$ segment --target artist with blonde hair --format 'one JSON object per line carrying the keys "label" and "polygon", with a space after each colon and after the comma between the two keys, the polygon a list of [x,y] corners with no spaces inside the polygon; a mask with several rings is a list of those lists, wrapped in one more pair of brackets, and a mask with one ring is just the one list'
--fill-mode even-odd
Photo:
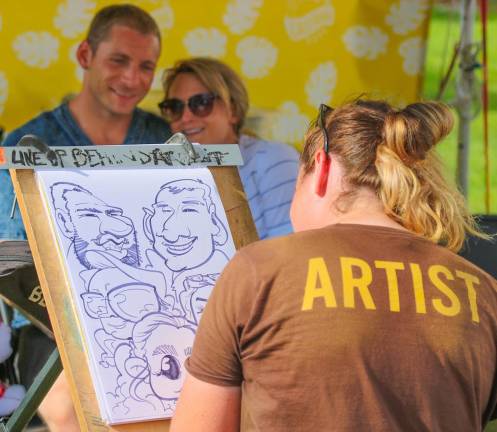
{"label": "artist with blonde hair", "polygon": [[[236,254],[219,279],[202,317],[191,356],[185,364],[189,372],[173,422],[172,431],[234,431],[241,430],[277,431],[479,431],[495,414],[496,403],[497,319],[497,281],[455,253],[463,244],[465,233],[479,234],[460,194],[444,181],[433,147],[451,131],[453,119],[448,107],[437,102],[415,103],[397,111],[385,102],[359,99],[333,110],[322,106],[319,119],[306,136],[299,177],[290,215],[296,234],[249,245]],[[241,423],[240,402],[242,385],[247,415]]]}

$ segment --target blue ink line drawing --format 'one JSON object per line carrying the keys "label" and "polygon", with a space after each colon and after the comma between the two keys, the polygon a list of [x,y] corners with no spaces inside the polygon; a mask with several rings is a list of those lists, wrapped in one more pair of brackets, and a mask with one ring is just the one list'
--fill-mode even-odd
{"label": "blue ink line drawing", "polygon": [[[91,172],[83,179],[70,173],[41,174],[50,193],[53,218],[66,254],[66,260],[77,295],[79,312],[86,327],[87,343],[96,362],[91,369],[100,375],[110,423],[172,416],[185,373],[183,363],[191,352],[195,332],[209,295],[219,275],[235,250],[223,208],[218,209],[214,201],[220,202],[212,177],[202,178],[182,177],[196,170],[177,170],[173,180],[159,183],[134,206],[132,197],[124,203],[109,203],[92,191]],[[119,187],[119,178],[112,181]]]}
{"label": "blue ink line drawing", "polygon": [[85,256],[87,250],[101,250],[115,256],[129,265],[139,265],[136,237],[133,222],[128,217],[124,216],[121,208],[108,205],[88,190],[74,183],[62,182],[57,182],[50,187],[53,205],[55,209],[55,218],[60,231],[63,235],[71,240],[71,244],[78,259],[85,268],[92,268]]}

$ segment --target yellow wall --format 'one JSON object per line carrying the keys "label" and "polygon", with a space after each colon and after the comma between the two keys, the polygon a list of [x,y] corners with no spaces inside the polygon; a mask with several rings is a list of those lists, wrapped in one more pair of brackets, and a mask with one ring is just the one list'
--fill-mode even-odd
{"label": "yellow wall", "polygon": [[[162,70],[177,59],[193,55],[212,55],[229,63],[241,74],[249,90],[254,115],[263,114],[264,121],[257,125],[265,137],[298,144],[308,123],[315,115],[320,102],[335,104],[362,92],[385,96],[400,104],[413,100],[419,92],[429,0],[144,0],[131,2],[151,12],[158,22],[163,34],[163,50],[152,92],[141,105],[153,111],[161,96],[160,76]],[[77,92],[80,86],[81,72],[75,61],[74,52],[96,10],[115,1],[91,0],[3,0],[0,4],[0,125],[10,131],[43,110],[51,109],[68,93]]]}

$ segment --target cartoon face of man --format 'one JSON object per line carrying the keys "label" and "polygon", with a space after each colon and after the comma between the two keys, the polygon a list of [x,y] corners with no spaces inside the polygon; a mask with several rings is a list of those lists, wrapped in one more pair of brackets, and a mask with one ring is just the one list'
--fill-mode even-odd
{"label": "cartoon face of man", "polygon": [[213,254],[217,245],[224,244],[227,238],[227,233],[226,229],[216,214],[216,210],[211,198],[209,187],[200,181],[194,180],[177,180],[164,185],[157,195],[152,211],[145,208],[146,214],[144,225],[148,237],[153,243],[153,248],[165,261],[166,266],[172,271],[177,272],[198,267],[208,261]]}
{"label": "cartoon face of man", "polygon": [[112,255],[125,263],[133,265],[138,263],[138,252],[135,231],[133,223],[129,218],[123,215],[122,209],[108,205],[89,191],[74,184],[68,183],[58,183],[52,186],[52,194],[56,211],[56,219],[60,229],[64,235],[72,240],[78,260],[87,268],[95,267],[86,259],[86,252],[90,250],[103,251]]}

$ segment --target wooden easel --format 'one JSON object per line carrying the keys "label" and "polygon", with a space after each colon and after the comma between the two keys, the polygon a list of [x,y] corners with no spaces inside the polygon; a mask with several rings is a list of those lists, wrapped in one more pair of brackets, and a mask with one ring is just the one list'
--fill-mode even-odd
{"label": "wooden easel", "polygon": [[[54,234],[51,229],[33,170],[10,170],[13,183],[34,261],[51,321],[53,330],[64,368],[71,390],[71,394],[80,426],[82,431],[102,432],[107,431],[146,432],[169,431],[170,420],[155,421],[109,426],[101,420],[95,393],[83,347],[82,333],[77,324],[74,307],[72,303],[70,288],[62,260],[55,242]],[[258,238],[238,172],[234,166],[209,168],[213,176],[225,210],[236,250],[254,241]]]}

